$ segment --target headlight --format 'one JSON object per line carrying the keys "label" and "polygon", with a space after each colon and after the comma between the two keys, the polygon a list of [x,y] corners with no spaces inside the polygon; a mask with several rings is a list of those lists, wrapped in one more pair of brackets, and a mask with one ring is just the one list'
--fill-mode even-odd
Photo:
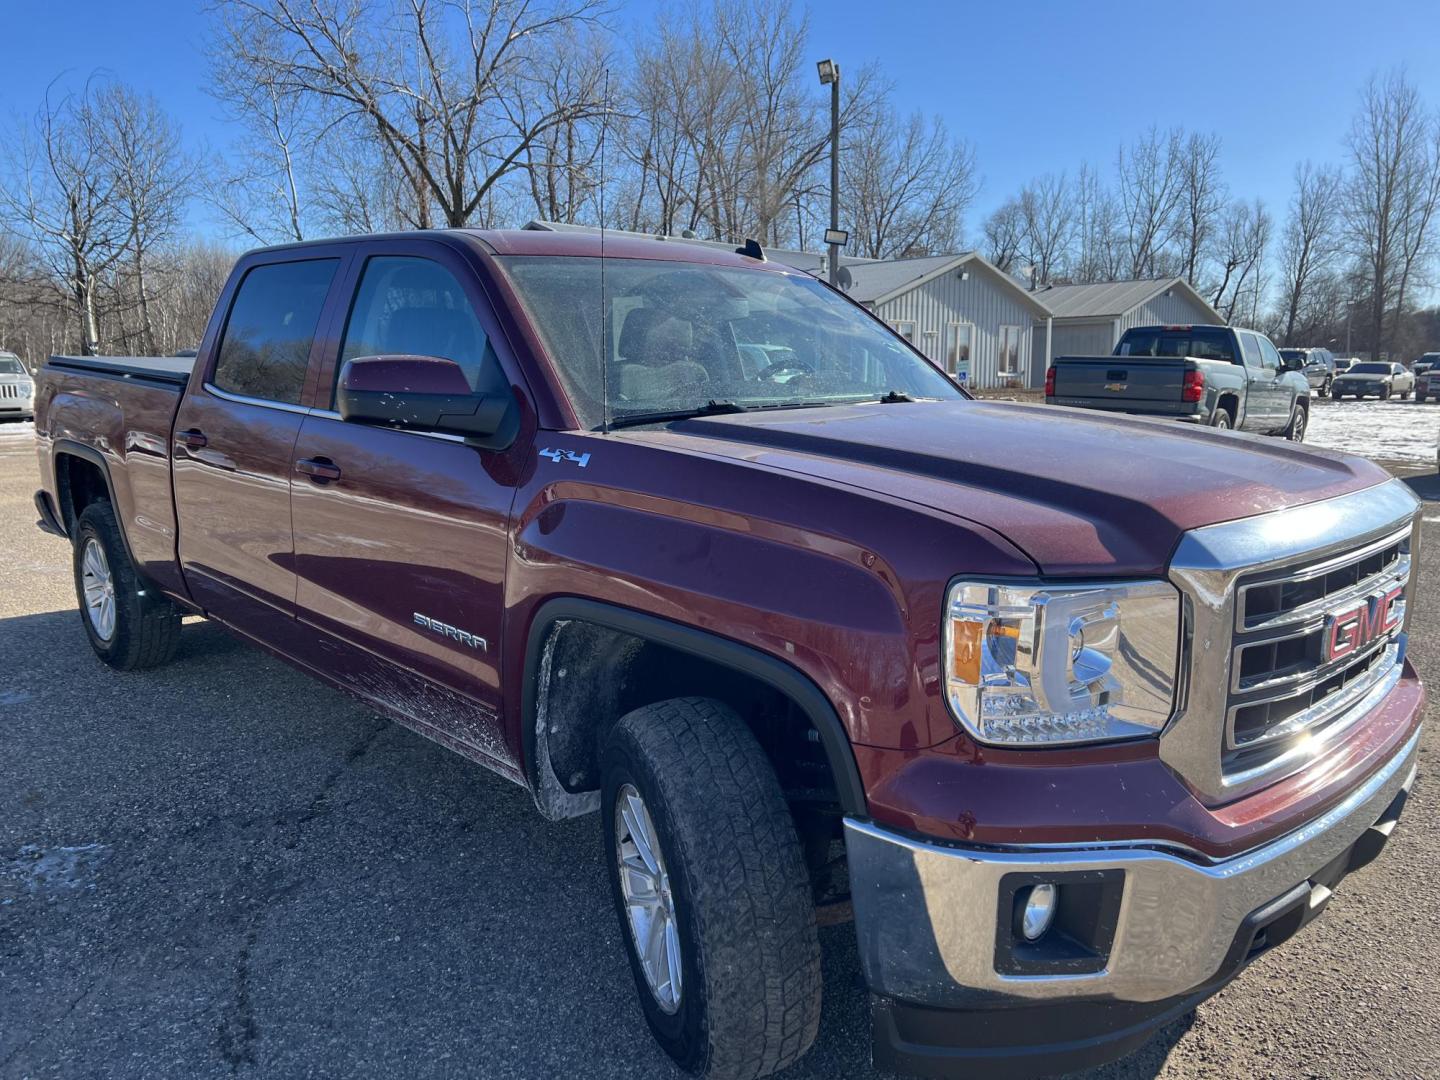
{"label": "headlight", "polygon": [[1179,595],[1167,582],[1151,581],[1100,585],[1054,586],[1014,583],[957,582],[949,589],[943,637],[946,693],[953,715],[977,741],[1000,745],[1048,745],[1132,738],[1156,734],[1173,711],[1179,644]]}

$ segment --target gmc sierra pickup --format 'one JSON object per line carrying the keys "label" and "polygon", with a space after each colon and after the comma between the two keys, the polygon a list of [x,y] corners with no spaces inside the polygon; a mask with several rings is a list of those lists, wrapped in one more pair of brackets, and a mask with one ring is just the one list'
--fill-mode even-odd
{"label": "gmc sierra pickup", "polygon": [[1303,441],[1310,410],[1310,384],[1303,372],[1303,357],[1284,357],[1263,334],[1224,326],[1138,326],[1124,332],[1110,357],[1068,356],[1056,358],[1047,372],[1045,390],[1047,403],[1092,409],[1174,418],[1221,428],[1233,428]]}
{"label": "gmc sierra pickup", "polygon": [[98,657],[119,670],[159,665],[174,654],[184,614],[201,614],[527,789],[550,819],[596,812],[619,925],[644,1015],[657,1040],[684,1068],[713,1077],[762,1077],[801,1057],[817,1035],[822,990],[817,922],[853,917],[859,960],[870,990],[876,1063],[894,1071],[975,1076],[1061,1072],[1124,1055],[1317,916],[1344,877],[1380,854],[1414,782],[1423,690],[1405,651],[1418,505],[1408,488],[1363,459],[1101,413],[974,401],[872,314],[811,277],[767,261],[753,243],[735,254],[679,243],[546,233],[453,231],[359,238],[254,251],[237,263],[194,360],[53,358],[41,374],[37,404],[41,526],[71,540],[81,627]]}

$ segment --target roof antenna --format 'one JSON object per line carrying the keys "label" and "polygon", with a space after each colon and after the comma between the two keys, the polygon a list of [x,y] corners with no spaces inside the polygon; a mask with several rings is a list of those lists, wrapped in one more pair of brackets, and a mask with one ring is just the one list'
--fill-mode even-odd
{"label": "roof antenna", "polygon": [[604,246],[606,225],[605,190],[606,186],[605,165],[606,138],[610,108],[609,93],[610,72],[607,66],[605,70],[603,98],[602,123],[599,140],[599,200],[600,229],[599,233],[600,345],[602,413],[601,433],[608,434],[610,430],[610,411],[608,391],[609,373],[611,358],[612,333],[608,325],[609,308],[606,287]]}

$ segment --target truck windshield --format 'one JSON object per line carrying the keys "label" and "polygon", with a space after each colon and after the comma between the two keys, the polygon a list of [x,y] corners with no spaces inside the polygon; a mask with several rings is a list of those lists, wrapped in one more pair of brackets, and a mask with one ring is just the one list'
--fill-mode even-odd
{"label": "truck windshield", "polygon": [[609,417],[696,411],[721,403],[741,409],[873,401],[894,391],[909,398],[956,399],[963,397],[954,384],[886,328],[809,276],[655,260],[612,259],[605,263],[603,316],[599,259],[591,257],[516,256],[499,259],[539,333],[583,426],[600,427],[607,397]]}
{"label": "truck windshield", "polygon": [[0,358],[0,374],[25,374],[25,369],[17,359],[7,358]]}
{"label": "truck windshield", "polygon": [[1233,334],[1222,328],[1138,328],[1127,331],[1117,347],[1117,355],[1164,357],[1184,357],[1239,362],[1234,351]]}

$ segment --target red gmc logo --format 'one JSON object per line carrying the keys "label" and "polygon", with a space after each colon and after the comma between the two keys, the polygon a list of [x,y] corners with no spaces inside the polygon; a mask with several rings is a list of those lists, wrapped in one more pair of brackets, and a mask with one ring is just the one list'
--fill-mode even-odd
{"label": "red gmc logo", "polygon": [[1324,658],[1326,662],[1341,659],[1356,652],[1377,639],[1387,634],[1398,626],[1403,615],[1403,586],[1396,586],[1387,592],[1369,597],[1351,610],[1327,616],[1325,626]]}

